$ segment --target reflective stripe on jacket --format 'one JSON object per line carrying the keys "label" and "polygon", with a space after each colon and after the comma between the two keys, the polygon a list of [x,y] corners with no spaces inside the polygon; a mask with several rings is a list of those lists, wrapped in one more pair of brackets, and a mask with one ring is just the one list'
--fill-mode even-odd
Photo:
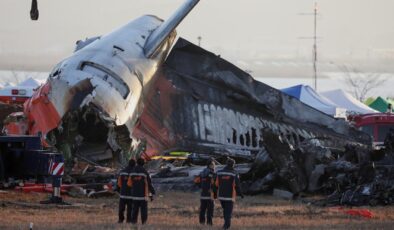
{"label": "reflective stripe on jacket", "polygon": [[136,166],[133,171],[128,175],[130,175],[132,191],[131,196],[133,200],[148,200],[148,198],[151,194],[155,194],[155,191],[152,185],[150,176],[148,172],[141,166]]}
{"label": "reflective stripe on jacket", "polygon": [[130,175],[129,175],[133,168],[127,167],[120,171],[118,178],[118,185],[120,193],[120,198],[127,199],[131,199],[131,192]]}
{"label": "reflective stripe on jacket", "polygon": [[218,199],[224,201],[235,201],[235,199],[237,195],[241,195],[240,184],[239,176],[237,172],[233,169],[226,167],[224,169],[217,172],[216,177],[216,184],[218,196]]}
{"label": "reflective stripe on jacket", "polygon": [[197,181],[199,181],[198,184],[201,188],[201,195],[200,199],[207,200],[211,200],[215,199],[216,195],[215,178],[214,170],[211,169],[207,167],[199,174]]}

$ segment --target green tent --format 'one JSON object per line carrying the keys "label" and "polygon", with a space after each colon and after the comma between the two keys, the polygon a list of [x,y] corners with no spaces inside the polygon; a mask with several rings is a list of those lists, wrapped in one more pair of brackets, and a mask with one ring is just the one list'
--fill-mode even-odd
{"label": "green tent", "polygon": [[374,97],[371,97],[367,98],[364,102],[364,104],[369,105],[374,101],[375,101],[375,98]]}
{"label": "green tent", "polygon": [[369,107],[370,107],[378,111],[383,112],[381,113],[387,112],[388,104],[391,102],[389,102],[384,99],[380,97],[378,97],[377,99],[370,104],[369,103]]}
{"label": "green tent", "polygon": [[394,106],[394,99],[390,98],[386,98],[386,101],[389,103],[393,106]]}

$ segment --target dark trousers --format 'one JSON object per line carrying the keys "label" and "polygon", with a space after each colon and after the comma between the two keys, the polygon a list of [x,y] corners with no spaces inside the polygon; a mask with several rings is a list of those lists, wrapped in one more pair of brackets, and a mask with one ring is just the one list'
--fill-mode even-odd
{"label": "dark trousers", "polygon": [[[205,199],[201,199],[200,202],[200,211],[199,220],[200,224],[205,224],[205,220],[208,225],[212,225],[213,224],[212,222],[214,207],[214,201],[212,200]],[[206,215],[206,219],[205,217]]]}
{"label": "dark trousers", "polygon": [[143,200],[133,200],[133,207],[131,219],[131,223],[136,224],[138,219],[139,210],[141,210],[141,223],[144,224],[145,224],[148,218],[148,212],[147,201]]}
{"label": "dark trousers", "polygon": [[220,201],[223,209],[224,224],[223,227],[225,229],[229,229],[231,225],[231,221],[233,208],[233,201]]}
{"label": "dark trousers", "polygon": [[127,207],[126,217],[126,221],[128,222],[131,222],[132,204],[132,200],[130,199],[128,199],[120,198],[119,203],[119,222],[123,222],[124,220],[124,212]]}

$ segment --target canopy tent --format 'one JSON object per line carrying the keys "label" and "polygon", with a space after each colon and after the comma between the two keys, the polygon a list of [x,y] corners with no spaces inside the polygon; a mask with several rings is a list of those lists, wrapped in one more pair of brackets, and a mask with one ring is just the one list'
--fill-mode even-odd
{"label": "canopy tent", "polygon": [[364,104],[368,106],[374,101],[375,101],[376,98],[372,97],[367,98],[364,102]]}
{"label": "canopy tent", "polygon": [[41,85],[41,83],[35,79],[31,77],[27,79],[17,85],[18,87],[29,88],[36,88]]}
{"label": "canopy tent", "polygon": [[384,99],[380,97],[379,97],[374,100],[376,101],[373,101],[370,105],[369,103],[369,107],[383,113],[387,112],[387,110],[389,102]]}
{"label": "canopy tent", "polygon": [[292,87],[281,89],[282,92],[294,97],[298,99],[302,102],[322,112],[335,117],[346,117],[346,109],[338,107],[327,99],[320,95],[309,86],[307,85],[297,85]]}
{"label": "canopy tent", "polygon": [[10,83],[7,83],[4,87],[0,89],[0,102],[7,103],[23,103],[29,98],[33,95],[35,89],[37,89],[41,84],[40,82],[32,78],[28,78],[22,82],[17,85],[14,85]]}
{"label": "canopy tent", "polygon": [[328,99],[334,104],[339,107],[344,108],[346,109],[348,113],[353,113],[364,114],[371,113],[375,113],[379,112],[369,107],[356,99],[348,93],[340,89],[336,89],[338,90],[334,90],[323,92],[322,91],[321,95]]}
{"label": "canopy tent", "polygon": [[394,105],[394,100],[391,98],[386,98],[386,101],[392,105],[393,107]]}
{"label": "canopy tent", "polygon": [[8,83],[5,83],[3,87],[11,87],[15,86],[15,84],[11,82],[6,82]]}

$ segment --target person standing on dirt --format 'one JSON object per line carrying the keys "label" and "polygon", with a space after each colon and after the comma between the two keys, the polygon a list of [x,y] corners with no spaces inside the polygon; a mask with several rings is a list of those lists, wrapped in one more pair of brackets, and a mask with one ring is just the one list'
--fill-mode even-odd
{"label": "person standing on dirt", "polygon": [[127,207],[126,217],[126,221],[127,223],[131,223],[132,204],[131,189],[130,178],[130,174],[134,168],[136,163],[134,159],[130,159],[128,163],[128,166],[121,170],[118,179],[118,187],[120,192],[119,209],[119,216],[118,223],[123,223],[124,219],[124,212]]}
{"label": "person standing on dirt", "polygon": [[215,181],[216,177],[215,172],[215,163],[213,159],[207,160],[207,167],[196,177],[194,182],[201,188],[200,205],[199,221],[201,225],[202,224],[213,225],[213,220],[212,222],[213,217],[214,207],[214,200],[217,196],[216,192]]}
{"label": "person standing on dirt", "polygon": [[141,211],[141,223],[144,224],[147,222],[148,216],[148,206],[147,204],[149,197],[152,202],[153,200],[153,196],[155,193],[154,187],[152,186],[151,179],[149,174],[144,167],[145,160],[140,157],[137,161],[137,165],[134,169],[130,174],[130,179],[132,190],[133,207],[131,219],[131,223],[136,224],[137,222],[139,211]]}
{"label": "person standing on dirt", "polygon": [[216,185],[218,192],[218,198],[220,202],[223,209],[224,222],[223,229],[229,229],[231,225],[231,221],[233,208],[236,196],[238,195],[242,198],[244,197],[240,189],[240,182],[239,175],[234,169],[235,165],[235,161],[228,157],[225,168],[217,172],[216,179]]}

